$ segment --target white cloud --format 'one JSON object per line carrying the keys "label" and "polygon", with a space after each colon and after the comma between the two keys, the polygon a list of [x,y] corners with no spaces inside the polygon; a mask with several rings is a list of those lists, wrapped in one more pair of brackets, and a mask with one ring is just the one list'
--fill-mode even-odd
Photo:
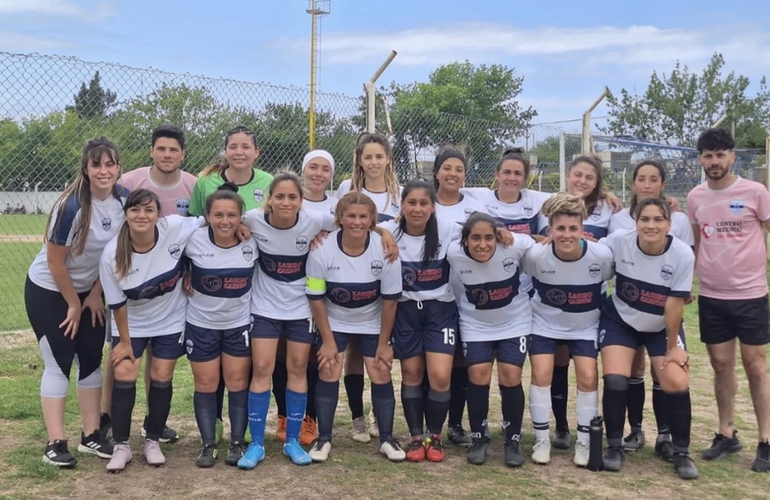
{"label": "white cloud", "polygon": [[69,42],[47,38],[37,37],[21,33],[5,31],[0,31],[0,51],[20,53],[43,52],[49,52],[70,48],[74,45]]}
{"label": "white cloud", "polygon": [[88,21],[102,21],[110,18],[116,15],[115,7],[110,2],[98,2],[94,8],[86,8],[71,0],[0,0],[0,14],[31,14],[76,18]]}

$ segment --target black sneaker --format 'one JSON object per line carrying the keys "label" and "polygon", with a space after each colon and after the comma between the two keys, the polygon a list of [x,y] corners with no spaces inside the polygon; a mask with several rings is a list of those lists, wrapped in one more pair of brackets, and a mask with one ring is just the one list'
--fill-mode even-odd
{"label": "black sneaker", "polygon": [[78,447],[78,452],[86,454],[92,454],[105,459],[111,458],[113,453],[113,444],[102,438],[100,430],[96,430],[91,435],[86,436],[81,432],[81,441]]}
{"label": "black sneaker", "polygon": [[203,445],[196,461],[196,465],[200,468],[212,468],[215,464],[218,452],[215,442]]}
{"label": "black sneaker", "polygon": [[509,467],[520,467],[524,464],[525,460],[523,455],[520,450],[520,442],[512,440],[505,445],[505,464]]}
{"label": "black sneaker", "polygon": [[711,447],[702,452],[702,457],[707,460],[719,460],[725,458],[730,454],[739,452],[744,448],[737,437],[737,431],[733,431],[733,437],[729,438],[719,433],[715,434]]}
{"label": "black sneaker", "polygon": [[629,435],[623,438],[622,447],[625,452],[634,452],[639,450],[643,448],[645,444],[645,435],[643,430],[633,429]]}
{"label": "black sneaker", "polygon": [[657,456],[664,459],[668,461],[672,461],[674,457],[674,449],[673,444],[670,436],[658,436],[655,443],[654,452]]}
{"label": "black sneaker", "polygon": [[766,472],[770,471],[770,444],[767,442],[759,442],[757,449],[756,458],[752,465],[752,470],[756,472]]}
{"label": "black sneaker", "polygon": [[101,436],[103,437],[105,441],[112,441],[112,432],[111,419],[110,415],[105,413],[101,413],[100,418],[100,424],[99,428]]}
{"label": "black sneaker", "polygon": [[473,441],[467,452],[467,460],[470,464],[477,465],[483,465],[486,460],[487,449],[488,445],[486,441],[482,439],[473,440]]}
{"label": "black sneaker", "polygon": [[608,448],[603,457],[603,466],[604,470],[611,471],[615,472],[620,471],[625,458],[624,453],[624,449],[619,446],[614,446]]}
{"label": "black sneaker", "polygon": [[[176,442],[179,438],[179,436],[175,430],[167,426],[165,426],[163,430],[159,439],[159,442],[164,443],[172,443]],[[145,416],[142,429],[142,436],[147,438],[147,432],[146,428],[147,422],[147,416]]]}
{"label": "black sneaker", "polygon": [[452,426],[447,429],[447,437],[451,443],[452,443],[456,446],[464,447],[468,447],[472,444],[472,440],[463,428],[461,424]]}
{"label": "black sneaker", "polygon": [[684,453],[675,453],[673,456],[673,463],[676,471],[680,478],[687,480],[697,479],[699,475],[698,471],[688,454]]}
{"label": "black sneaker", "polygon": [[225,460],[226,465],[233,466],[237,466],[238,460],[244,455],[246,448],[245,442],[237,441],[232,441],[229,447]]}
{"label": "black sneaker", "polygon": [[77,465],[77,459],[69,452],[66,440],[55,440],[54,442],[47,445],[43,459],[45,463],[66,469],[73,468]]}
{"label": "black sneaker", "polygon": [[569,450],[571,446],[571,436],[569,428],[556,428],[554,436],[551,441],[551,444],[554,448],[564,450]]}

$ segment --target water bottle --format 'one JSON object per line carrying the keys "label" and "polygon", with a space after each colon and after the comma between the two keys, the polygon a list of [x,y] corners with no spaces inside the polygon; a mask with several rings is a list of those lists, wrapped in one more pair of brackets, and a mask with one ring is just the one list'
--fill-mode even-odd
{"label": "water bottle", "polygon": [[602,448],[603,450],[603,418],[600,416],[595,416],[590,422],[589,439],[590,437],[589,454],[589,460],[587,468],[592,471],[601,471],[603,468]]}

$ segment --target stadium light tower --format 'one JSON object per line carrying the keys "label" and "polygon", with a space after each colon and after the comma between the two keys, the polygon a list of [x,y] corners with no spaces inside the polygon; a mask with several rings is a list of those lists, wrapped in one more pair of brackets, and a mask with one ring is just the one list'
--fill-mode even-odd
{"label": "stadium light tower", "polygon": [[310,66],[310,89],[309,120],[309,150],[315,149],[315,99],[316,95],[318,74],[321,66],[320,57],[320,48],[321,36],[320,19],[330,13],[330,0],[308,0],[308,7],[306,12],[311,15],[311,43]]}

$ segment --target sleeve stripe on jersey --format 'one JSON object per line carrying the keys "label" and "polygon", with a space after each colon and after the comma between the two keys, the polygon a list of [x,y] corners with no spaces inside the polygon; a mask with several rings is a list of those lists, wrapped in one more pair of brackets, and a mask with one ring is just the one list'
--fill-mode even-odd
{"label": "sleeve stripe on jersey", "polygon": [[123,302],[116,304],[110,304],[109,306],[111,310],[117,310],[121,308],[127,304],[127,300],[124,300]]}
{"label": "sleeve stripe on jersey", "polygon": [[[76,196],[70,198],[60,206],[57,216],[61,218],[61,222],[55,235],[52,233],[49,239],[51,243],[58,245],[67,245],[74,221],[75,218],[80,208],[80,203]],[[52,224],[51,231],[52,231],[55,224]]]}
{"label": "sleeve stripe on jersey", "polygon": [[307,276],[307,282],[306,287],[308,291],[319,293],[326,293],[326,281],[323,279]]}
{"label": "sleeve stripe on jersey", "polygon": [[389,294],[381,294],[382,299],[385,300],[397,300],[401,297],[402,293],[398,292],[399,293]]}
{"label": "sleeve stripe on jersey", "polygon": [[676,291],[672,290],[669,292],[669,296],[674,297],[680,298],[684,298],[686,299],[690,297],[691,293],[690,291]]}
{"label": "sleeve stripe on jersey", "polygon": [[324,294],[319,295],[317,294],[306,294],[306,297],[310,300],[312,301],[317,300],[322,300],[326,297],[325,296]]}

